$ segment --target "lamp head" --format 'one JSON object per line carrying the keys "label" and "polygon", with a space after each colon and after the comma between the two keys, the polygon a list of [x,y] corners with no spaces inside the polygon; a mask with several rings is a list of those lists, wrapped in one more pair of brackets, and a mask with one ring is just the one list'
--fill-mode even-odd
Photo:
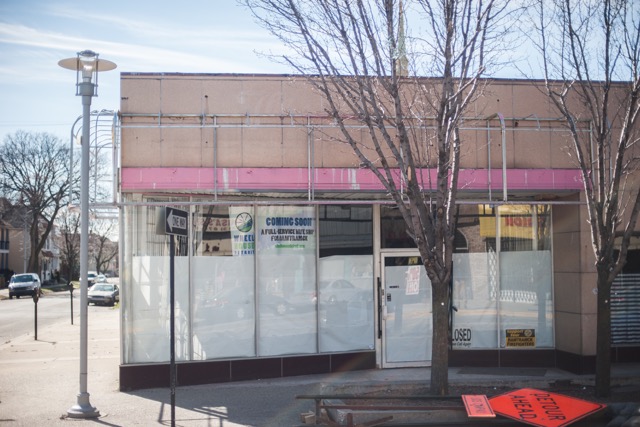
{"label": "lamp head", "polygon": [[63,68],[76,71],[77,87],[77,91],[76,95],[85,95],[96,96],[97,92],[98,72],[114,70],[117,67],[116,64],[108,60],[100,59],[97,53],[90,50],[85,50],[77,53],[76,57],[64,59],[57,63]]}
{"label": "lamp head", "polygon": [[94,72],[97,72],[98,54],[90,50],[85,50],[78,53],[78,68],[81,68],[82,82],[91,82]]}

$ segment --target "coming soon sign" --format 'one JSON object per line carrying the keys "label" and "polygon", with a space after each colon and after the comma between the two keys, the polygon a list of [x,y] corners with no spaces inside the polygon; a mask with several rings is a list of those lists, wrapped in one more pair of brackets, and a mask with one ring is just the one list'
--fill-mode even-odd
{"label": "coming soon sign", "polygon": [[563,427],[603,409],[606,405],[590,402],[559,394],[533,389],[520,389],[490,399],[490,407],[498,414],[531,425],[543,427]]}

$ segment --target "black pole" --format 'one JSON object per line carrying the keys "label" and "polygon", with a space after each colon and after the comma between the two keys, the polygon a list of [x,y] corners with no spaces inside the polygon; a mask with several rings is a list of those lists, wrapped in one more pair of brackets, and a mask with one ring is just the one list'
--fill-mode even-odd
{"label": "black pole", "polygon": [[71,321],[71,325],[75,324],[74,323],[73,318],[73,286],[70,281],[69,283],[70,299],[70,307]]}
{"label": "black pole", "polygon": [[39,296],[39,289],[35,289],[33,293],[34,309],[34,329],[35,333],[34,336],[34,340],[38,340],[38,312],[37,307]]}
{"label": "black pole", "polygon": [[170,377],[171,399],[171,426],[175,427],[175,397],[176,377],[175,354],[175,317],[174,308],[175,304],[174,289],[174,266],[175,248],[174,235],[170,235]]}

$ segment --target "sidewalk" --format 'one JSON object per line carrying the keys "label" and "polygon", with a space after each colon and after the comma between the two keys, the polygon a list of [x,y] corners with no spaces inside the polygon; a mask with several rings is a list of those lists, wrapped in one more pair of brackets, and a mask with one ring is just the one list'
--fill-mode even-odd
{"label": "sidewalk", "polygon": [[[101,417],[91,420],[66,419],[67,410],[76,403],[76,395],[79,389],[79,321],[61,323],[39,329],[37,342],[31,334],[20,337],[8,343],[0,344],[0,425],[15,426],[56,426],[79,422],[112,426],[171,425],[170,389],[151,389],[125,393],[118,391],[118,369],[120,361],[119,338],[119,308],[89,306],[88,387],[91,404],[99,410]],[[245,426],[278,427],[300,425],[300,414],[313,409],[313,402],[296,400],[295,395],[319,393],[322,387],[341,387],[347,385],[364,387],[383,384],[387,387],[429,382],[429,368],[411,368],[362,371],[328,375],[318,375],[255,381],[182,387],[176,388],[176,426],[195,426],[228,427]],[[492,370],[470,370],[450,368],[450,383],[508,385],[515,387],[546,387],[553,381],[592,381],[594,376],[577,376],[555,369],[537,370],[522,370],[513,376]],[[612,371],[613,381],[640,387],[640,364],[616,365]]]}

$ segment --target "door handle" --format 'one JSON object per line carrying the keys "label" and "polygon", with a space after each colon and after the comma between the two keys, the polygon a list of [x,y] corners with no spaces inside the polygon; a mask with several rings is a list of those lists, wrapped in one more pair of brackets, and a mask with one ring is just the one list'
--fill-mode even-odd
{"label": "door handle", "polygon": [[[382,289],[381,278],[377,276],[377,286],[378,296],[377,300],[378,320],[378,339],[382,338],[382,329],[383,307],[383,297],[384,293]],[[384,309],[386,310],[386,306]]]}

